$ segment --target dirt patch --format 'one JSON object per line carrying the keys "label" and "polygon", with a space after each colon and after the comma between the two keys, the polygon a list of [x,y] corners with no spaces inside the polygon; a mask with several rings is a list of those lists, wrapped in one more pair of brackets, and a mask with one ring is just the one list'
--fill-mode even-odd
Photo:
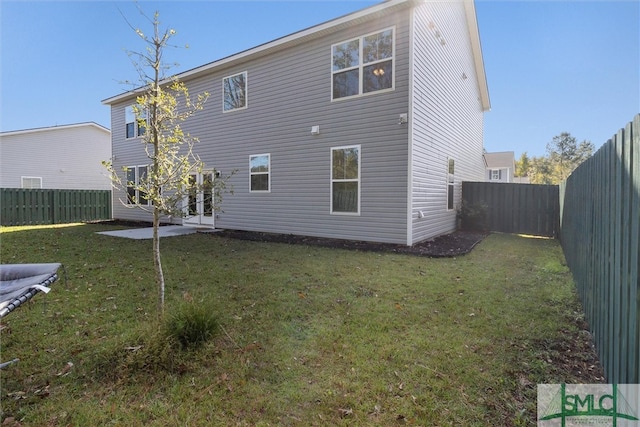
{"label": "dirt patch", "polygon": [[524,338],[520,341],[511,343],[512,351],[515,356],[505,381],[510,385],[510,392],[506,395],[497,395],[488,390],[485,405],[495,420],[499,420],[494,424],[507,427],[523,425],[537,425],[537,384],[586,384],[607,383],[604,371],[597,354],[587,323],[583,319],[567,318],[567,324],[572,324],[578,328],[562,328],[555,339],[532,339]]}
{"label": "dirt patch", "polygon": [[399,253],[430,257],[454,257],[468,253],[487,236],[487,233],[464,231],[458,231],[416,244],[410,247],[405,245],[359,241],[303,236],[288,234],[280,234],[230,230],[222,230],[216,235],[244,240],[293,244],[301,244],[313,246],[368,251]]}

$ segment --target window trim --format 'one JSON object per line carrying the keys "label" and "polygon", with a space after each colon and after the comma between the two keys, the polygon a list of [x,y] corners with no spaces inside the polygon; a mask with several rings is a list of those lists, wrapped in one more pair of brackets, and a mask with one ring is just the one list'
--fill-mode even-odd
{"label": "window trim", "polygon": [[446,190],[447,198],[446,196],[447,206],[447,211],[455,210],[455,159],[451,157],[447,157],[447,168],[446,181],[447,185]]}
{"label": "window trim", "polygon": [[[135,116],[135,115],[132,110],[132,106],[125,106],[125,139],[131,139],[135,138],[136,133]],[[129,125],[132,124],[133,126],[133,135],[135,136],[129,136]],[[133,119],[131,120],[130,121],[132,115]]]}
{"label": "window trim", "polygon": [[[341,41],[331,45],[330,60],[331,102],[337,101],[390,92],[395,90],[396,70],[396,25],[388,27],[366,34]],[[365,38],[375,34],[387,32],[385,31],[392,30],[392,54],[390,58],[386,58],[365,64],[363,62],[363,42]],[[386,62],[391,60],[391,87],[374,91],[364,92],[363,82],[364,68],[373,64]],[[359,40],[359,61],[358,65],[339,70],[333,70],[333,51],[334,47],[353,41],[354,40]],[[344,72],[357,69],[359,73],[358,82],[358,94],[350,95],[337,98],[334,97],[334,74]]]}
{"label": "window trim", "polygon": [[134,187],[135,195],[134,194],[135,199],[132,201],[129,196],[129,188],[132,186],[129,186],[128,173],[129,171],[134,170],[134,175],[135,185],[139,185],[140,181],[140,169],[145,168],[148,176],[149,170],[149,165],[137,165],[133,166],[125,166],[125,190],[127,205],[133,205],[150,206],[152,201],[142,199],[140,194],[141,192],[140,190]]}
{"label": "window trim", "polygon": [[[263,153],[261,154],[253,154],[249,156],[249,193],[271,193],[271,158],[270,153]],[[267,172],[251,172],[251,159],[258,157],[262,157],[267,156],[267,168],[268,168]],[[267,186],[268,186],[267,190],[252,190],[252,181],[251,179],[253,175],[267,175]]]}
{"label": "window trim", "polygon": [[[329,172],[330,184],[330,215],[353,216],[360,216],[361,212],[361,197],[362,179],[361,175],[362,163],[362,151],[361,144],[356,144],[352,145],[330,147],[330,168]],[[356,180],[352,179],[333,179],[333,154],[335,150],[351,149],[352,148],[358,148],[358,177]],[[357,197],[357,212],[352,212],[334,211],[333,202],[333,192],[334,182],[357,182],[358,186]]]}
{"label": "window trim", "polygon": [[[32,176],[21,176],[21,188],[26,189],[43,189],[42,185],[43,181],[42,177]],[[34,186],[26,187],[24,185],[24,181],[25,179],[30,180],[39,180],[39,187],[32,187]]]}
{"label": "window trim", "polygon": [[[133,110],[133,105],[125,106],[125,139],[129,140],[138,138],[143,136],[145,132],[146,128],[142,128],[142,132],[140,127],[134,111]],[[129,124],[133,124],[133,130],[134,136],[128,136],[127,129]],[[148,123],[148,115],[145,110],[143,121],[144,119]],[[133,116],[133,121],[128,121],[129,116]]]}
{"label": "window trim", "polygon": [[[490,169],[490,180],[500,180],[502,179],[501,174],[502,176],[502,169]],[[497,175],[497,177],[494,177],[494,173],[498,174]]]}
{"label": "window trim", "polygon": [[[248,71],[246,70],[241,72],[229,75],[222,78],[222,113],[228,113],[244,110],[248,108]],[[225,109],[225,80],[242,74],[244,75],[244,106],[236,108],[229,109]]]}

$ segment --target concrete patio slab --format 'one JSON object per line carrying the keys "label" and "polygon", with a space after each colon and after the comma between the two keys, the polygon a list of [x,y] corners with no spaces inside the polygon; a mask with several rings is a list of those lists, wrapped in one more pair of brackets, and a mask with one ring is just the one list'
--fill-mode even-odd
{"label": "concrete patio slab", "polygon": [[[153,239],[153,227],[147,227],[145,228],[139,228],[99,232],[97,234],[134,239]],[[160,226],[158,230],[160,238],[191,234],[198,232],[198,228],[178,225],[171,225],[167,226]]]}

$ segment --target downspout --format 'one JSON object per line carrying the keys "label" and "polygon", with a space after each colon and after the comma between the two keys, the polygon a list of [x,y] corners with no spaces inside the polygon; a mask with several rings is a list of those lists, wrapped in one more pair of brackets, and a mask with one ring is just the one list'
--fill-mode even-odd
{"label": "downspout", "polygon": [[408,96],[409,96],[408,131],[407,182],[407,207],[406,211],[407,219],[407,246],[412,246],[413,242],[413,181],[413,152],[414,128],[413,124],[414,102],[414,44],[415,7],[413,4],[410,9],[409,42],[409,67]]}

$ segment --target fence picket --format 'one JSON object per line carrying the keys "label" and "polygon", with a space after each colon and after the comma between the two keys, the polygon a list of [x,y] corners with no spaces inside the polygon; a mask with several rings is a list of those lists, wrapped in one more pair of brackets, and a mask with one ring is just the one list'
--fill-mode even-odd
{"label": "fence picket", "polygon": [[[633,190],[631,178],[633,174],[631,167],[631,140],[632,124],[628,123],[624,131],[624,139],[621,149],[622,160],[621,165],[622,186],[621,190],[622,228],[620,245],[622,253],[622,263],[620,273],[620,279],[621,283],[629,283],[631,278],[629,273],[631,260],[631,251],[623,250],[630,247],[631,215],[631,207],[630,203],[633,198],[632,194]],[[630,350],[629,345],[629,334],[622,334],[618,351],[625,357],[619,367],[620,371],[620,376],[628,369],[629,365]],[[630,296],[631,286],[620,290],[620,295],[622,307],[619,311],[620,320],[620,325],[624,328],[624,313],[631,313],[632,310],[631,305]]]}
{"label": "fence picket", "polygon": [[629,346],[630,350],[629,359],[629,378],[635,378],[635,383],[640,382],[640,245],[636,242],[640,242],[640,114],[635,116],[631,129],[630,163],[631,167],[632,195],[630,215],[631,222],[630,231],[630,281],[629,298],[631,304],[635,304],[629,317],[629,322],[633,330],[629,334],[630,342]]}

